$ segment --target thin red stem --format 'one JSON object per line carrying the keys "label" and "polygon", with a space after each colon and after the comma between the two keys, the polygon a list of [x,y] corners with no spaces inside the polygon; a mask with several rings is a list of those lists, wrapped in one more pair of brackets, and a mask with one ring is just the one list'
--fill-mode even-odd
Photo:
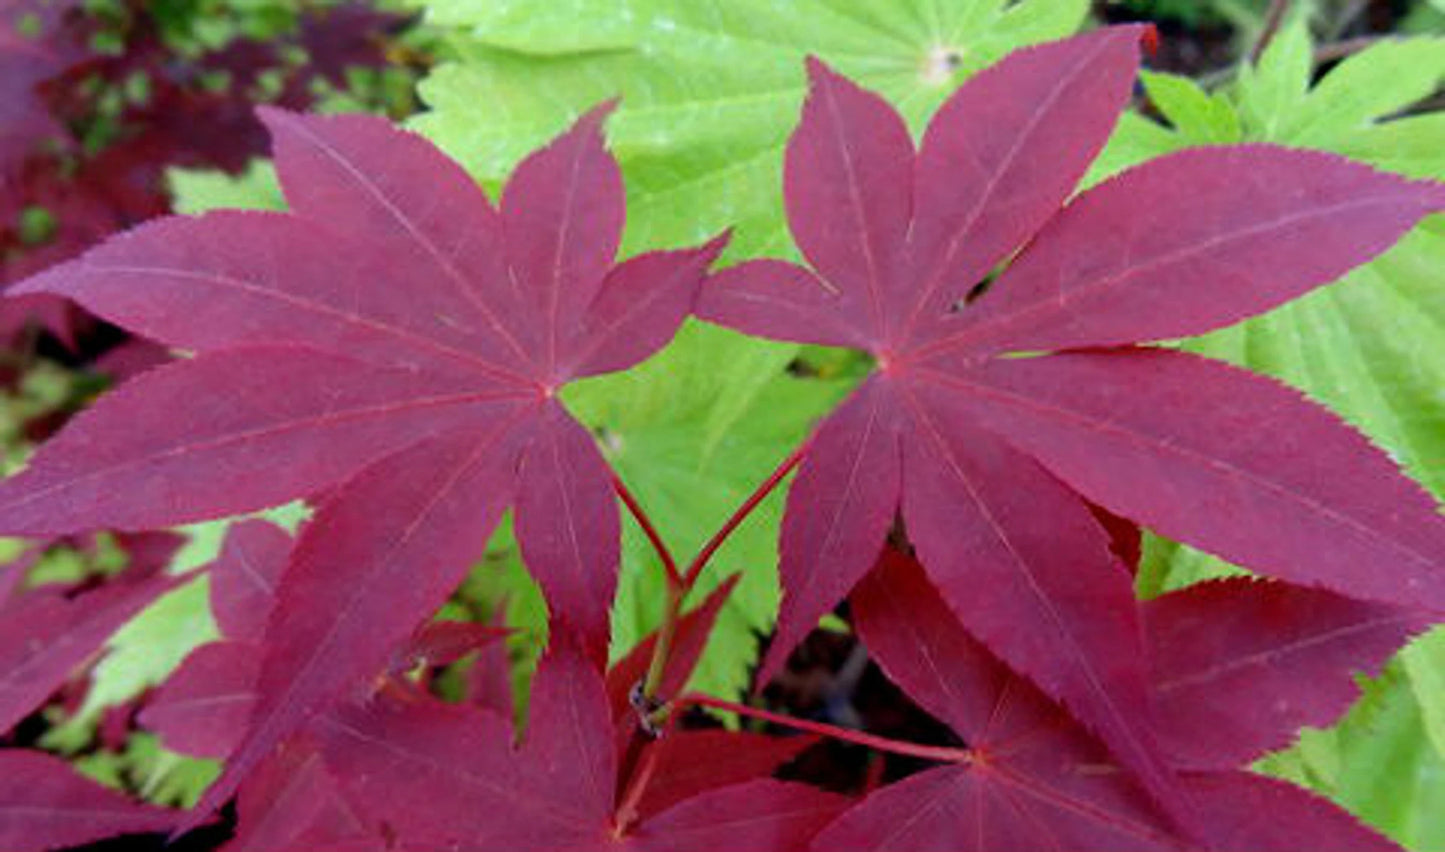
{"label": "thin red stem", "polygon": [[[672,645],[685,600],[710,560],[726,540],[737,528],[801,461],[811,443],[810,438],[797,447],[744,502],[706,544],[690,564],[686,572],[677,578],[675,567],[669,571],[670,584],[668,590],[668,599],[647,674],[642,687],[643,695],[649,699],[655,699],[672,650]],[[626,501],[625,488],[614,476],[614,481]]]}
{"label": "thin red stem", "polygon": [[675,560],[653,524],[635,497],[617,475],[613,472],[612,477],[613,488],[643,532],[663,564],[669,585],[674,588],[682,586],[683,580]]}
{"label": "thin red stem", "polygon": [[736,529],[803,459],[811,443],[811,437],[789,455],[735,512],[695,557],[682,577],[683,590],[690,590],[710,560],[726,540]]}
{"label": "thin red stem", "polygon": [[969,763],[973,761],[973,754],[965,749],[917,744],[894,740],[840,727],[782,715],[705,695],[689,693],[678,698],[676,705],[697,705],[728,711],[768,722],[865,746],[881,751],[935,761],[955,763]]}
{"label": "thin red stem", "polygon": [[638,819],[638,805],[654,774],[657,763],[657,744],[649,744],[645,748],[640,767],[632,776],[630,784],[621,803],[614,815],[616,836],[621,837]]}
{"label": "thin red stem", "polygon": [[669,718],[660,736],[653,738],[640,739],[635,731],[631,744],[640,746],[641,752],[637,765],[627,775],[627,784],[619,801],[614,816],[614,836],[621,837],[638,819],[638,806],[649,784],[653,779],[658,762],[659,740],[669,734],[672,728],[672,720]]}

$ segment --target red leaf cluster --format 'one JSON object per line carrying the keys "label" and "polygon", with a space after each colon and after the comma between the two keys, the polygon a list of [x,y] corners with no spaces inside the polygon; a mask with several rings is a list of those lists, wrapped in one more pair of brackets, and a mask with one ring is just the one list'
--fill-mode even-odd
{"label": "red leaf cluster", "polygon": [[[352,2],[334,7],[300,3],[296,31],[268,40],[240,36],[221,48],[185,55],[175,47],[166,17],[177,12],[130,0],[100,15],[71,0],[19,0],[0,7],[0,288],[81,252],[112,234],[169,211],[171,202],[163,181],[167,167],[217,168],[236,173],[266,151],[266,133],[251,108],[258,98],[294,109],[305,109],[315,101],[313,82],[322,78],[343,89],[347,68],[381,66],[385,42],[406,18]],[[34,295],[0,306],[0,341],[29,321],[37,321],[71,347],[78,318],[64,300]],[[51,223],[48,234],[26,235],[18,224],[23,210],[47,210]],[[115,109],[104,102],[137,80],[145,80],[146,96]],[[262,95],[262,74],[271,75],[278,91]],[[97,47],[102,38],[123,44],[119,51]],[[287,58],[298,49],[306,50],[305,63]]]}
{"label": "red leaf cluster", "polygon": [[[1354,696],[1352,672],[1372,669],[1445,607],[1445,519],[1381,452],[1325,410],[1270,380],[1149,342],[1210,330],[1287,301],[1381,252],[1445,199],[1440,185],[1400,179],[1333,156],[1257,145],[1192,151],[1153,161],[1075,197],[1075,187],[1130,94],[1142,31],[1119,27],[1019,52],[964,84],[915,144],[888,103],[812,61],[812,88],[787,151],[784,186],[790,225],[808,266],[758,259],[706,276],[723,243],[615,260],[624,218],[621,174],[602,142],[603,106],[518,167],[497,205],[427,142],[375,119],[265,112],[290,213],[220,213],[148,224],[18,286],[18,294],[55,294],[196,357],[145,373],[99,401],[0,487],[0,533],[46,535],[105,526],[139,529],[234,514],[300,498],[317,508],[295,541],[260,521],[236,527],[214,572],[214,608],[228,640],[196,651],[143,717],[177,749],[228,757],[224,774],[181,828],[195,825],[239,789],[238,849],[634,848],[863,849],[1282,849],[1313,843],[1372,850],[1389,844],[1323,800],[1240,768],[1307,725],[1329,722]],[[571,379],[629,367],[665,344],[689,313],[762,336],[867,349],[878,367],[671,585],[664,630],[604,675],[620,531],[614,489],[647,521],[556,393]],[[855,627],[889,677],[965,742],[962,748],[900,744],[835,730],[837,735],[943,762],[855,801],[763,777],[801,745],[741,734],[672,729],[681,707],[726,702],[681,694],[729,587],[683,617],[680,605],[707,556],[800,457],[781,532],[783,606],[762,681],[818,619],[850,595]],[[550,606],[552,643],[533,684],[529,727],[517,746],[495,671],[472,676],[476,702],[440,703],[405,673],[489,647],[502,626],[423,625],[457,584],[508,507],[524,559]],[[1141,604],[1132,590],[1138,523],[1278,579],[1210,582]]]}

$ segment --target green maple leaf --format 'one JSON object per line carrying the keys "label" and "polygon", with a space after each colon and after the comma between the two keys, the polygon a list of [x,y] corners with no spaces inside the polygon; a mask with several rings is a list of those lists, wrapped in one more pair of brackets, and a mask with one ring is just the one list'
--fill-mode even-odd
{"label": "green maple leaf", "polygon": [[522,155],[549,139],[589,106],[620,94],[622,106],[608,124],[609,141],[623,167],[628,189],[628,249],[685,244],[728,227],[735,228],[732,255],[787,254],[793,250],[783,221],[780,174],[783,149],[806,90],[803,57],[816,54],[859,83],[888,95],[917,129],[966,76],[1021,45],[1068,35],[1082,23],[1090,4],[1081,0],[972,0],[857,3],[852,0],[801,0],[784,4],[755,0],[572,0],[543,4],[486,0],[430,0],[428,22],[453,29],[459,58],[438,68],[420,87],[430,109],[414,125],[493,187]]}

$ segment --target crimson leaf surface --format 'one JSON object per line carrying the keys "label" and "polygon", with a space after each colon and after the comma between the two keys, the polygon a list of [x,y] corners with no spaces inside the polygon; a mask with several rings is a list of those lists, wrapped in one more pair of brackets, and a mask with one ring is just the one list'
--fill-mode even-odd
{"label": "crimson leaf surface", "polygon": [[146,225],[16,287],[14,292],[59,294],[146,336],[197,355],[145,374],[106,397],[42,449],[20,474],[0,484],[0,530],[12,534],[49,534],[96,527],[149,528],[242,512],[320,494],[318,512],[300,536],[263,636],[264,656],[250,728],[206,803],[216,805],[271,748],[349,685],[382,669],[391,649],[443,601],[481,550],[503,509],[514,504],[520,548],[562,628],[575,631],[598,667],[606,654],[608,610],[616,580],[619,522],[608,469],[587,432],[560,406],[555,392],[572,378],[625,368],[666,343],[693,305],[696,286],[722,243],[615,261],[625,213],[620,175],[601,138],[605,106],[520,165],[496,207],[464,172],[423,139],[368,116],[311,117],[264,109],[289,213],[219,213]]}
{"label": "crimson leaf surface", "polygon": [[658,761],[655,788],[683,795],[682,801],[653,797],[628,819],[618,814],[618,752],[603,678],[562,632],[538,667],[531,702],[531,715],[525,742],[515,749],[510,725],[503,717],[479,707],[443,704],[429,698],[388,690],[366,705],[351,705],[322,720],[323,753],[343,790],[375,826],[406,847],[607,850],[652,850],[735,848],[772,852],[805,849],[812,836],[839,812],[846,800],[808,786],[764,779],[727,783],[734,778],[767,771],[791,749],[756,743],[754,736],[727,733],[682,735],[708,737],[708,747],[737,752],[724,773],[695,778],[699,741],[680,741],[681,755]]}
{"label": "crimson leaf surface", "polygon": [[[1396,847],[1331,804],[1288,784],[1234,769],[1224,760],[1216,771],[1177,771],[1177,780],[1201,815],[1194,841],[1174,832],[1132,774],[1121,770],[1098,740],[1087,733],[1063,708],[1004,665],[962,627],[915,560],[889,550],[851,596],[856,624],[873,657],[906,692],[963,738],[966,745],[954,763],[919,773],[871,794],[817,837],[815,850],[988,850],[1030,848],[1088,851],[1204,849],[1272,851],[1310,847],[1385,850]],[[1307,649],[1300,656],[1333,680],[1349,680],[1328,649],[1318,659]],[[1201,629],[1207,644],[1230,642],[1231,629]]]}
{"label": "crimson leaf surface", "polygon": [[900,116],[885,101],[812,60],[812,90],[787,151],[783,187],[790,225],[808,268],[764,259],[718,273],[698,302],[702,317],[764,337],[867,349],[878,362],[873,375],[821,425],[790,493],[780,541],[783,596],[777,636],[759,678],[766,681],[797,642],[867,572],[897,520],[951,609],[993,652],[1067,706],[1184,823],[1199,811],[1168,768],[1147,721],[1146,674],[1130,579],[1089,503],[1268,574],[1369,599],[1445,609],[1445,526],[1430,498],[1401,475],[1386,457],[1330,414],[1271,381],[1218,363],[1136,343],[1193,334],[1243,319],[1327,282],[1386,248],[1445,199],[1439,184],[1407,181],[1331,155],[1257,145],[1184,152],[1145,164],[1070,200],[1071,191],[1107,137],[1132,88],[1141,29],[1113,28],[1021,51],[971,79],[939,109],[916,150]]}

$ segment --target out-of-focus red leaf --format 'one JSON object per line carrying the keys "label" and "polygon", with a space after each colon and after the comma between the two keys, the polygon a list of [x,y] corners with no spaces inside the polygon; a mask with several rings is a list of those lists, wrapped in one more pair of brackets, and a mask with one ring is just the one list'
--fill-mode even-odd
{"label": "out-of-focus red leaf", "polygon": [[[801,785],[759,780],[712,789],[621,826],[614,819],[617,755],[602,677],[568,631],[553,631],[553,644],[537,668],[527,739],[519,750],[512,748],[510,726],[498,714],[466,705],[446,705],[427,698],[384,691],[368,704],[345,707],[319,722],[326,760],[351,801],[403,847],[550,850],[659,852],[687,848],[708,848],[725,841],[759,852],[791,852],[804,849],[809,838],[840,810],[842,798]],[[685,771],[678,783],[691,784]],[[761,757],[748,771],[761,769]]]}
{"label": "out-of-focus red leaf", "polygon": [[158,734],[165,746],[174,751],[198,757],[223,759],[232,752],[244,734],[256,700],[256,682],[261,661],[260,649],[251,642],[209,642],[192,652],[149,700],[138,720],[143,727]]}
{"label": "out-of-focus red leaf", "polygon": [[164,831],[175,824],[180,814],[137,803],[80,775],[62,759],[41,752],[15,749],[0,751],[0,847],[9,852],[41,852],[84,844],[90,841],[121,835]]}
{"label": "out-of-focus red leaf", "polygon": [[428,623],[417,630],[401,651],[393,667],[394,671],[404,672],[418,665],[430,667],[446,666],[473,652],[484,650],[509,636],[510,630],[468,622],[447,620]]}
{"label": "out-of-focus red leaf", "polygon": [[1089,503],[1088,507],[1095,519],[1110,537],[1110,549],[1125,567],[1132,573],[1136,573],[1142,556],[1143,542],[1143,530],[1138,524],[1128,519],[1112,513],[1097,504]]}
{"label": "out-of-focus red leaf", "polygon": [[306,52],[309,67],[339,88],[345,86],[347,69],[383,66],[388,60],[383,37],[409,23],[406,17],[376,8],[372,3],[350,0],[335,5],[308,8],[300,19],[299,42]]}
{"label": "out-of-focus red leaf", "polygon": [[119,580],[70,600],[51,589],[39,589],[10,600],[0,612],[0,733],[9,729],[43,703],[80,664],[97,652],[111,634],[147,605],[181,581],[177,577],[157,577],[136,581]]}
{"label": "out-of-focus red leaf", "polygon": [[[466,678],[466,702],[490,710],[507,719],[512,719],[517,709],[512,692],[511,669],[511,659],[506,642],[495,642],[482,647],[479,651],[474,665],[468,670]],[[487,626],[495,630],[507,630],[507,603],[505,599],[496,603]]]}
{"label": "out-of-focus red leaf", "polygon": [[95,362],[95,370],[106,375],[116,382],[123,382],[149,370],[163,365],[173,360],[170,351],[166,348],[143,338],[133,337],[98,357]]}
{"label": "out-of-focus red leaf", "polygon": [[[258,100],[304,110],[316,100],[320,80],[345,90],[350,67],[383,65],[393,38],[412,18],[357,3],[338,6],[304,4],[298,11],[296,27],[262,40],[239,35],[216,49],[179,49],[167,29],[176,26],[172,15],[155,5],[130,0],[115,10],[97,10],[71,0],[9,3],[0,8],[0,287],[79,253],[110,234],[169,211],[170,203],[164,177],[170,165],[238,171],[268,150],[265,129],[251,108]],[[45,296],[0,303],[0,340],[36,324],[75,350],[76,334],[92,324],[66,301]],[[54,228],[37,242],[12,226],[27,207],[49,212]],[[137,78],[146,80],[146,97],[115,104],[110,95]],[[109,131],[103,147],[93,151],[97,125]]]}

